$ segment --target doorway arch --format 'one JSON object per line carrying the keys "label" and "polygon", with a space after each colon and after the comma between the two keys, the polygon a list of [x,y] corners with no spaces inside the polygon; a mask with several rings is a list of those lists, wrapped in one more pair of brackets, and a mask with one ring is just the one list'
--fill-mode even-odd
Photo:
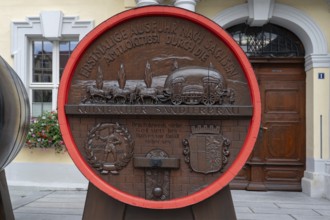
{"label": "doorway arch", "polygon": [[305,172],[306,151],[305,106],[306,74],[304,70],[304,57],[305,51],[302,43],[298,37],[290,31],[282,27],[269,23],[259,27],[252,27],[245,23],[243,23],[228,28],[227,31],[240,46],[248,57],[251,63],[258,81],[261,98],[261,128],[253,152],[243,168],[231,184],[231,188],[254,190],[276,190],[301,191],[301,180]]}
{"label": "doorway arch", "polygon": [[[273,11],[272,15],[267,22],[278,25],[287,29],[291,31],[300,38],[305,48],[306,52],[306,57],[311,55],[328,56],[328,47],[326,39],[323,33],[317,24],[309,17],[303,12],[299,10],[289,6],[281,4],[275,4],[273,7]],[[248,3],[240,5],[225,10],[219,13],[215,16],[213,20],[222,27],[226,29],[227,28],[241,23],[245,23],[250,17]]]}
{"label": "doorway arch", "polygon": [[[267,15],[263,17],[267,22],[281,26],[291,31],[300,38],[305,48],[304,66],[306,74],[306,81],[307,85],[306,92],[306,103],[313,103],[314,105],[306,105],[306,168],[302,182],[303,191],[313,197],[322,197],[326,190],[324,178],[325,174],[325,165],[327,160],[329,160],[329,149],[326,149],[327,153],[321,157],[319,152],[322,152],[320,141],[324,143],[325,147],[329,147],[329,140],[326,136],[324,140],[320,140],[319,135],[319,131],[314,128],[320,127],[319,114],[328,120],[329,116],[329,109],[325,107],[321,108],[314,108],[315,103],[321,103],[325,106],[329,105],[329,98],[324,105],[320,97],[313,95],[323,86],[327,92],[328,84],[321,85],[314,76],[321,70],[329,74],[330,64],[330,55],[328,52],[328,46],[326,38],[318,25],[308,16],[302,11],[287,5],[275,3],[275,1],[270,1]],[[235,6],[222,11],[215,16],[213,20],[224,28],[226,28],[255,19],[254,15],[256,11],[250,12],[253,0],[249,0],[248,3]],[[329,121],[324,121],[325,127],[323,133],[329,133]]]}

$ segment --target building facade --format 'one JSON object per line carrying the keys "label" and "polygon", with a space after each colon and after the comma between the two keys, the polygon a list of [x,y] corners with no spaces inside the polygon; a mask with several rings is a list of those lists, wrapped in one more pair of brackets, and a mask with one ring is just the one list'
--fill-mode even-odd
{"label": "building facade", "polygon": [[[314,197],[330,197],[330,165],[329,122],[330,30],[327,24],[330,18],[330,0],[236,0],[232,1],[218,0],[125,0],[98,0],[94,1],[60,0],[54,2],[37,0],[29,3],[18,0],[0,3],[1,12],[0,17],[0,55],[11,64],[24,83],[28,92],[33,116],[37,116],[43,111],[56,109],[58,85],[66,62],[76,44],[90,31],[109,17],[128,9],[150,5],[169,5],[197,12],[212,20],[228,31],[246,53],[250,60],[258,80],[262,103],[262,122],[259,137],[254,150],[249,160],[232,184],[233,188],[253,190],[300,190]],[[60,155],[44,158],[38,153],[31,154],[28,150],[24,149],[7,170],[9,184],[23,185],[28,184],[59,187],[86,187],[86,181],[77,170],[67,155]]]}

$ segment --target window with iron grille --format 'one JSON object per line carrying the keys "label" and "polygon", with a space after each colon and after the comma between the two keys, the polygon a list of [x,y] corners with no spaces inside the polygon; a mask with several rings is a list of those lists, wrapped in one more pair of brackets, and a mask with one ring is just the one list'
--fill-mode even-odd
{"label": "window with iron grille", "polygon": [[273,24],[267,24],[261,27],[251,27],[246,24],[241,24],[233,26],[227,29],[227,31],[241,47],[248,57],[303,57],[305,53],[303,45],[299,38],[290,31],[286,29]]}

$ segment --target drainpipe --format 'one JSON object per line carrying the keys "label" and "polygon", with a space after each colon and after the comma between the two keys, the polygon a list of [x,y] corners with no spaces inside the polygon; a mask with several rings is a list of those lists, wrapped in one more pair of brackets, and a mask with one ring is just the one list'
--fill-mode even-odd
{"label": "drainpipe", "polygon": [[174,6],[186,9],[194,12],[196,7],[197,3],[199,0],[174,0]]}
{"label": "drainpipe", "polygon": [[164,1],[162,0],[135,0],[136,2],[137,7],[145,6],[150,5],[157,5],[162,3]]}

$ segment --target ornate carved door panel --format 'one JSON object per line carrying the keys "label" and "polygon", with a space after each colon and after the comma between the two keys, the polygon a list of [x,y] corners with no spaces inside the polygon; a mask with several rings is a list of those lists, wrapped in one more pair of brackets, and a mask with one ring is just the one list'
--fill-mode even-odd
{"label": "ornate carved door panel", "polygon": [[257,75],[260,89],[262,106],[262,121],[258,140],[248,162],[246,164],[239,174],[231,184],[231,188],[236,188],[252,190],[301,190],[301,180],[305,167],[305,75],[303,63],[296,59],[290,59],[290,63],[277,60],[277,62],[267,63],[259,61],[252,61],[255,73]]}

